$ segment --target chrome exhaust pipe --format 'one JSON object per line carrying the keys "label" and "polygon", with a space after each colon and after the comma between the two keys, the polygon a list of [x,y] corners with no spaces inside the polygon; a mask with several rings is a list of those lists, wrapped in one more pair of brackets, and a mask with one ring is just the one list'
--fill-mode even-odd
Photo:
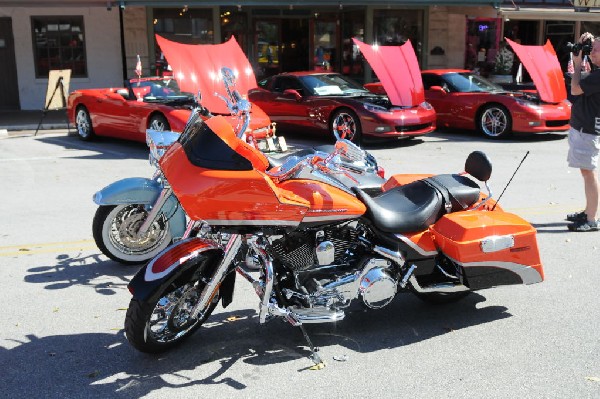
{"label": "chrome exhaust pipe", "polygon": [[416,277],[412,274],[408,280],[417,293],[450,293],[467,291],[471,290],[469,288],[461,284],[445,283],[441,283],[432,285],[425,287],[421,287],[417,281]]}

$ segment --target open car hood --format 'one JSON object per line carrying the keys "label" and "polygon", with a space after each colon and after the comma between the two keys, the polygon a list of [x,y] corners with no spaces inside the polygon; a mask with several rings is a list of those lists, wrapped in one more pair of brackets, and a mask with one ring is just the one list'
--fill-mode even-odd
{"label": "open car hood", "polygon": [[413,48],[409,40],[404,44],[400,46],[386,46],[368,45],[354,38],[353,40],[369,63],[379,79],[392,104],[399,106],[414,106],[420,104],[425,101],[424,90],[419,65]]}
{"label": "open car hood", "polygon": [[248,90],[257,87],[256,80],[253,70],[246,56],[233,36],[227,42],[220,44],[192,45],[174,42],[156,35],[157,42],[172,70],[181,90],[195,94],[199,91],[202,95],[202,105],[215,114],[226,114],[230,113],[224,101],[215,95],[217,93],[229,99],[220,72],[222,67],[227,67],[233,70],[237,77],[236,82],[236,89],[246,99]]}
{"label": "open car hood", "polygon": [[544,46],[534,45],[521,45],[509,39],[506,39],[530,75],[542,100],[551,103],[557,103],[566,99],[567,95],[564,78],[561,69],[556,53],[549,39]]}

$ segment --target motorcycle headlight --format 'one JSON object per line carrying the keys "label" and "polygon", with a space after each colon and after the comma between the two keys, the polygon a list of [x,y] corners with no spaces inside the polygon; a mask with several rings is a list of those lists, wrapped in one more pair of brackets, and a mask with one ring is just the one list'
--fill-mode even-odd
{"label": "motorcycle headlight", "polygon": [[363,105],[366,110],[377,113],[390,112],[385,107],[377,105],[370,103],[364,103]]}

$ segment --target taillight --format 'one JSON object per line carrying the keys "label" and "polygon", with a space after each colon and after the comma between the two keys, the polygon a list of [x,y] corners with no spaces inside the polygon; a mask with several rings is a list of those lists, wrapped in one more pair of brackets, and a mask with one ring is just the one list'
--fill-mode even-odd
{"label": "taillight", "polygon": [[377,172],[376,172],[378,176],[382,177],[380,178],[385,178],[385,171],[383,167],[379,166],[377,166]]}

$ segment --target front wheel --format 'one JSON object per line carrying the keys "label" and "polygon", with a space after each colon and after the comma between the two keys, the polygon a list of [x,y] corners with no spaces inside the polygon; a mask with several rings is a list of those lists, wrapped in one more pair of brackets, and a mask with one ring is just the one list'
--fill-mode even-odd
{"label": "front wheel", "polygon": [[79,138],[84,141],[88,141],[93,139],[94,135],[91,117],[87,108],[81,105],[77,108],[75,121],[77,133]]}
{"label": "front wheel", "polygon": [[188,279],[186,271],[182,271],[172,279],[170,284],[166,284],[160,293],[152,296],[159,299],[148,301],[143,301],[133,298],[130,302],[125,321],[125,333],[128,340],[138,351],[149,353],[160,353],[172,348],[196,331],[210,315],[219,301],[219,293],[215,294],[205,309],[201,310],[197,318],[192,318],[191,312],[199,300],[201,292],[205,285],[200,279],[200,273],[196,271]]}
{"label": "front wheel", "polygon": [[479,131],[489,138],[503,138],[509,135],[512,129],[512,121],[510,113],[505,107],[499,104],[492,104],[485,106],[481,112],[477,121],[477,127]]}
{"label": "front wheel", "polygon": [[348,109],[341,109],[334,113],[331,120],[331,130],[336,140],[343,139],[349,140],[357,145],[361,145],[362,135],[361,123],[358,116],[352,111]]}
{"label": "front wheel", "polygon": [[148,125],[149,129],[151,129],[157,131],[168,131],[170,130],[170,126],[167,120],[163,115],[159,114],[154,114],[150,119]]}
{"label": "front wheel", "polygon": [[100,206],[97,210],[93,220],[93,236],[97,246],[105,255],[111,259],[124,264],[137,264],[144,263],[153,258],[170,244],[172,240],[168,221],[163,214],[160,214],[145,234],[138,236],[137,232],[148,214],[143,204],[137,204]]}

